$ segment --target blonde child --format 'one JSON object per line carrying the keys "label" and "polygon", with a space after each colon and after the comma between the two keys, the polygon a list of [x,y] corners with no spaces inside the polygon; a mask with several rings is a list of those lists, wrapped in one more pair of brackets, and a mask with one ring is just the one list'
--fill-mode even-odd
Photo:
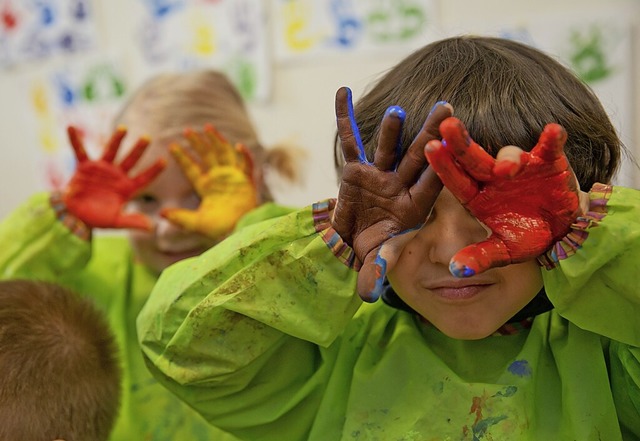
{"label": "blonde child", "polygon": [[197,258],[171,266],[163,274],[138,319],[139,338],[154,375],[212,423],[246,440],[636,440],[640,435],[639,341],[640,288],[638,284],[640,196],[637,191],[609,185],[620,161],[621,143],[605,112],[593,93],[561,64],[531,47],[507,40],[469,36],[446,39],[424,46],[393,68],[352,108],[349,89],[339,89],[335,99],[343,167],[338,199],[321,202],[287,216],[247,227]]}
{"label": "blonde child", "polygon": [[[263,180],[263,171],[269,168],[293,178],[295,171],[292,155],[283,147],[264,149],[259,141],[241,97],[225,75],[207,70],[176,74],[163,74],[153,78],[136,91],[115,121],[118,126],[100,158],[87,158],[80,134],[73,128],[69,129],[70,139],[78,160],[77,170],[62,193],[37,195],[0,224],[0,268],[2,278],[29,278],[55,281],[93,298],[106,311],[120,349],[123,368],[122,402],[111,440],[210,440],[227,439],[227,435],[209,425],[196,413],[159,384],[147,371],[137,343],[135,320],[159,274],[165,267],[184,258],[198,255],[222,239],[251,212],[250,218],[277,216],[282,209],[272,203],[269,191]],[[180,143],[192,153],[188,156],[178,155],[182,164],[193,164],[187,176],[170,153],[170,146]],[[97,229],[125,228],[127,235],[93,234]],[[126,135],[126,148],[120,148]]]}

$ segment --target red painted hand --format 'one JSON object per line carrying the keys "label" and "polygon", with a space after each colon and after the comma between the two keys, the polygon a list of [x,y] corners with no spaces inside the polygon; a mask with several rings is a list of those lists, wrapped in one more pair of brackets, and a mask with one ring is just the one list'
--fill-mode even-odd
{"label": "red painted hand", "polygon": [[[398,145],[404,119],[404,111],[396,106],[390,107],[382,119],[379,139],[373,164],[367,160],[354,116],[350,89],[342,87],[336,94],[336,110],[338,133],[346,163],[344,167],[337,203],[333,215],[332,225],[345,242],[352,247],[362,266],[358,275],[357,292],[364,301],[373,302],[379,298],[386,272],[393,267],[402,248],[402,234],[423,224],[442,187],[436,175],[428,168],[422,151],[426,143],[438,136],[438,126],[443,119],[451,115],[451,106],[437,105],[398,164]],[[387,253],[380,253],[384,244]]]}
{"label": "red painted hand", "polygon": [[161,159],[135,177],[131,178],[126,174],[137,162],[149,143],[148,139],[141,137],[124,160],[118,165],[114,164],[114,160],[123,138],[126,134],[126,129],[118,127],[107,144],[101,159],[90,161],[77,131],[73,126],[68,126],[68,135],[78,163],[76,171],[63,192],[63,200],[69,212],[92,228],[127,228],[152,229],[151,221],[144,215],[137,213],[123,213],[123,207],[133,195],[156,177],[165,167],[165,161]]}
{"label": "red painted hand", "polygon": [[444,184],[473,215],[491,230],[492,234],[484,241],[465,247],[454,255],[450,263],[450,272],[457,277],[468,277],[491,268],[530,260],[542,254],[567,233],[580,211],[577,181],[563,152],[567,136],[563,128],[556,124],[547,124],[536,145],[529,153],[512,146],[503,147],[495,160],[481,147],[472,140],[462,122],[453,117],[445,120],[440,126],[442,141],[430,141],[425,148],[425,156]]}

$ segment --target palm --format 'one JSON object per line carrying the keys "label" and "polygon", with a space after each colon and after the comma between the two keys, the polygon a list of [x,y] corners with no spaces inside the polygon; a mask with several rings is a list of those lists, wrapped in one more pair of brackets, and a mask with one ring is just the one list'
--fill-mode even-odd
{"label": "palm", "polygon": [[231,232],[240,218],[257,205],[257,192],[253,177],[253,164],[249,153],[243,145],[231,146],[212,126],[206,126],[203,135],[190,131],[186,132],[187,139],[199,158],[194,158],[183,148],[176,144],[172,146],[172,153],[201,198],[201,202],[197,210],[169,209],[163,211],[162,215],[183,228],[198,232],[214,239],[219,240]]}
{"label": "palm", "polygon": [[142,215],[122,213],[124,206],[134,193],[145,186],[160,173],[165,165],[161,159],[136,177],[129,177],[128,172],[135,165],[147,146],[149,141],[145,139],[139,140],[128,155],[120,164],[116,164],[114,160],[122,140],[126,134],[126,130],[122,128],[116,130],[106,147],[102,157],[96,160],[90,160],[87,155],[82,142],[75,128],[69,126],[68,133],[78,164],[77,168],[65,189],[63,197],[67,210],[90,227],[107,228],[136,228],[147,229],[151,228],[150,221]]}
{"label": "palm", "polygon": [[346,163],[344,167],[338,198],[333,216],[332,226],[345,242],[352,247],[362,266],[358,278],[358,293],[365,301],[375,301],[379,296],[385,273],[395,263],[378,257],[382,245],[396,236],[421,225],[425,220],[442,186],[434,173],[428,168],[422,150],[428,141],[437,137],[437,125],[451,112],[449,108],[440,106],[431,114],[401,160],[397,158],[398,144],[405,112],[396,106],[390,107],[382,120],[380,134],[373,164],[367,160],[353,112],[350,89],[340,88],[336,96],[336,113],[339,137]]}
{"label": "palm", "polygon": [[428,159],[444,183],[470,212],[493,232],[487,240],[464,248],[451,259],[451,271],[457,276],[469,276],[484,271],[488,268],[526,261],[542,254],[556,241],[566,234],[579,211],[579,201],[575,178],[563,153],[563,147],[566,140],[566,133],[558,124],[549,124],[541,134],[538,144],[528,153],[509,147],[519,155],[516,162],[503,160],[493,158],[471,139],[460,121],[449,117],[440,127],[444,142],[433,141],[428,147],[426,153]]}

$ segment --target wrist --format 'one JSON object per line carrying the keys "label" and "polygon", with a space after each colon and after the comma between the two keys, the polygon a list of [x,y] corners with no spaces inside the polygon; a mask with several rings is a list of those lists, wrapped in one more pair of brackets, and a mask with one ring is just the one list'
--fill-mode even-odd
{"label": "wrist", "polygon": [[80,238],[87,241],[91,239],[91,228],[81,220],[71,213],[69,212],[64,200],[63,192],[55,191],[51,193],[49,200],[56,217],[60,222],[64,224],[71,233]]}
{"label": "wrist", "polygon": [[[554,244],[552,248],[542,255],[538,257],[539,264],[549,270],[554,268],[563,260],[575,254],[589,236],[589,230],[597,226],[608,213],[607,205],[612,191],[612,185],[596,183],[592,188],[589,193],[580,192],[580,206],[583,211],[571,225],[571,229],[567,235]],[[583,209],[583,195],[586,197],[587,208]]]}

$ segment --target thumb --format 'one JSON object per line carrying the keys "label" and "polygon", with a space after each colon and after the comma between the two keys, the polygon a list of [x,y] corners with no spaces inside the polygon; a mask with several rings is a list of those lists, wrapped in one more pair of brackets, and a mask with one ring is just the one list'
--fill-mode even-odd
{"label": "thumb", "polygon": [[113,228],[125,228],[139,229],[149,231],[151,231],[153,226],[151,221],[147,216],[137,213],[129,213],[131,214],[120,213],[114,220],[113,224]]}
{"label": "thumb", "polygon": [[199,216],[197,212],[190,210],[174,208],[166,208],[161,211],[161,216],[168,220],[172,223],[186,230],[193,231],[197,231],[199,223]]}
{"label": "thumb", "polygon": [[365,258],[357,278],[357,292],[363,301],[373,303],[377,301],[381,295],[384,289],[383,284],[388,272],[394,268],[405,246],[418,232],[420,228],[416,228],[398,234],[387,240],[379,247],[371,251]]}

